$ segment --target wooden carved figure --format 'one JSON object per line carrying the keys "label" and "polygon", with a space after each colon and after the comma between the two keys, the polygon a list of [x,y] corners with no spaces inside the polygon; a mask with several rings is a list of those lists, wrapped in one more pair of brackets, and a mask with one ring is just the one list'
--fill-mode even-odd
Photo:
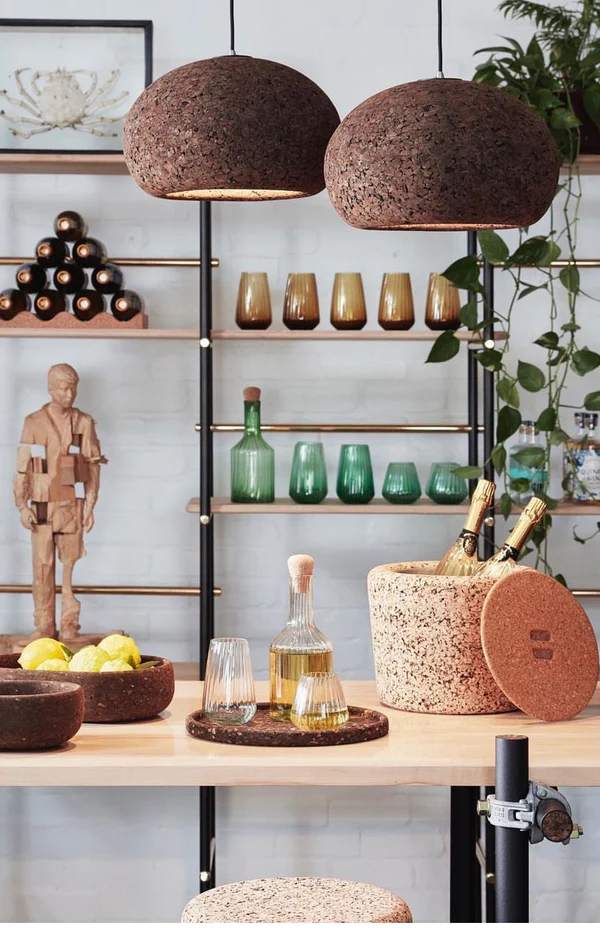
{"label": "wooden carved figure", "polygon": [[81,604],[73,595],[72,578],[75,563],[86,554],[82,537],[94,526],[94,510],[98,496],[100,479],[100,465],[107,463],[101,452],[93,417],[74,407],[79,379],[77,372],[67,364],[56,364],[48,372],[48,387],[50,402],[26,417],[17,456],[17,473],[14,479],[14,497],[21,516],[21,523],[32,535],[34,615],[35,630],[31,638],[56,637],[56,582],[55,573],[57,552],[63,568],[60,637],[64,641],[78,636]]}

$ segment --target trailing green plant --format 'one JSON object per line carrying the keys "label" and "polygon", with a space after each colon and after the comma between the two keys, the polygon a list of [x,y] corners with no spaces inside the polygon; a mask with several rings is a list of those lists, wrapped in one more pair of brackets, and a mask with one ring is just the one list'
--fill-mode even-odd
{"label": "trailing green plant", "polygon": [[[600,390],[587,392],[578,407],[570,407],[563,399],[569,373],[582,377],[600,367],[600,355],[584,343],[578,318],[579,299],[583,293],[576,258],[578,221],[582,194],[576,162],[580,146],[581,122],[574,107],[579,93],[586,113],[600,126],[600,84],[595,76],[600,57],[600,0],[579,0],[571,7],[552,7],[523,0],[503,0],[499,10],[515,18],[530,18],[538,30],[525,50],[515,40],[506,38],[507,45],[483,49],[493,56],[476,69],[475,79],[501,88],[523,100],[547,122],[569,169],[557,191],[562,202],[550,209],[550,233],[530,236],[527,229],[520,230],[518,246],[512,252],[502,237],[492,230],[478,232],[479,253],[456,260],[443,274],[459,288],[469,291],[469,300],[460,310],[461,325],[478,334],[489,324],[506,337],[476,351],[477,361],[496,377],[496,440],[489,458],[504,487],[498,503],[506,519],[514,505],[510,493],[524,493],[531,487],[528,479],[509,480],[507,442],[520,428],[522,394],[546,392],[546,404],[535,425],[544,438],[543,448],[524,448],[515,455],[520,464],[545,474],[542,487],[535,490],[547,503],[548,511],[531,535],[531,546],[521,556],[536,551],[535,567],[554,574],[548,559],[548,534],[552,525],[552,512],[560,501],[550,496],[553,447],[561,446],[569,438],[560,418],[566,407],[600,411]],[[548,305],[548,327],[533,341],[542,354],[539,365],[511,357],[511,323],[519,302],[537,291],[546,294]],[[512,296],[505,311],[487,308],[479,270],[484,259],[512,278]],[[461,344],[453,331],[445,331],[436,339],[427,362],[444,362],[458,353]],[[559,322],[559,294],[567,298],[568,320]],[[459,468],[464,477],[479,476],[480,468]],[[599,533],[583,538],[574,533],[575,540],[583,544]],[[542,277],[532,281],[528,269],[536,269]],[[556,577],[565,583],[563,575],[557,572]],[[565,488],[572,475],[562,482]]]}

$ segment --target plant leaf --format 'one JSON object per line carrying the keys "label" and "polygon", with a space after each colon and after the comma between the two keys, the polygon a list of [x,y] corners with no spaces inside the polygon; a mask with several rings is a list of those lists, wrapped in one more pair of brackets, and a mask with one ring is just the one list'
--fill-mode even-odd
{"label": "plant leaf", "polygon": [[594,392],[587,394],[584,401],[584,405],[587,411],[600,411],[600,391],[594,391]]}
{"label": "plant leaf", "polygon": [[566,323],[561,326],[562,331],[567,332],[574,333],[580,330],[581,326],[576,323],[569,322],[571,323]]}
{"label": "plant leaf", "polygon": [[536,423],[536,428],[540,431],[547,431],[552,432],[555,427],[557,419],[557,410],[553,407],[548,407],[539,416]]}
{"label": "plant leaf", "polygon": [[535,236],[524,241],[509,258],[506,263],[511,266],[516,265],[521,265],[546,266],[552,258],[551,256],[553,252],[552,243],[544,236]]}
{"label": "plant leaf", "polygon": [[151,660],[140,663],[135,670],[143,670],[151,668],[159,665],[161,661],[155,660]]}
{"label": "plant leaf", "polygon": [[482,468],[477,466],[463,466],[452,470],[452,474],[458,477],[466,479],[475,479],[481,476]]}
{"label": "plant leaf", "polygon": [[518,361],[517,377],[518,381],[522,387],[530,392],[537,392],[543,388],[546,382],[544,373],[540,368],[526,362]]}
{"label": "plant leaf", "polygon": [[504,492],[501,497],[499,503],[499,507],[501,512],[505,519],[508,519],[511,513],[512,509],[512,500],[510,496],[507,492]]}
{"label": "plant leaf", "polygon": [[580,288],[580,276],[578,268],[574,265],[571,264],[566,267],[562,268],[559,274],[559,278],[564,287],[569,291],[573,293],[578,293]]}
{"label": "plant leaf", "polygon": [[516,381],[508,377],[504,377],[499,379],[496,385],[496,390],[499,397],[510,406],[517,408],[520,406],[520,399],[519,392],[516,385]]}
{"label": "plant leaf", "polygon": [[559,337],[557,333],[552,331],[547,332],[542,334],[534,343],[544,348],[552,350],[558,346],[559,341]]}
{"label": "plant leaf", "polygon": [[473,291],[480,291],[482,288],[479,281],[480,271],[476,255],[470,255],[461,258],[454,262],[443,272],[442,276],[449,280],[458,288]]}
{"label": "plant leaf", "polygon": [[557,573],[554,575],[554,579],[558,582],[565,587],[569,587],[568,586],[566,579],[562,573]]}
{"label": "plant leaf", "polygon": [[[600,87],[596,84],[592,84],[583,91],[583,105],[587,114],[598,128],[600,126]],[[596,49],[596,55],[600,50]],[[589,58],[592,56],[586,56]]]}
{"label": "plant leaf", "polygon": [[600,366],[600,354],[585,347],[573,354],[571,367],[579,376],[583,376],[593,370]]}
{"label": "plant leaf", "polygon": [[522,290],[519,293],[517,300],[520,300],[528,296],[532,293],[538,290],[543,289],[547,289],[547,284],[544,284],[536,286],[531,285],[526,287]]}
{"label": "plant leaf", "polygon": [[541,467],[544,463],[546,459],[545,449],[540,448],[530,447],[526,447],[514,454],[514,458],[521,464],[526,467],[537,468]]}
{"label": "plant leaf", "polygon": [[581,121],[570,110],[565,107],[558,107],[554,109],[553,108],[550,119],[550,126],[555,129],[572,129],[581,125]]}
{"label": "plant leaf", "polygon": [[503,442],[519,429],[522,420],[519,411],[509,406],[504,406],[499,411],[497,425],[497,442]]}
{"label": "plant leaf", "polygon": [[500,443],[495,445],[490,455],[490,458],[496,473],[499,474],[503,473],[506,463],[507,453],[503,444]]}
{"label": "plant leaf", "polygon": [[454,357],[458,352],[460,348],[460,342],[455,336],[453,331],[447,330],[440,334],[434,343],[427,358],[425,363],[438,363],[447,361]]}
{"label": "plant leaf", "polygon": [[553,446],[560,446],[566,441],[570,439],[570,435],[560,428],[553,431],[550,436],[550,441]]}
{"label": "plant leaf", "polygon": [[478,309],[476,300],[471,300],[461,307],[459,315],[461,323],[471,330],[472,330],[477,326],[478,320]]}
{"label": "plant leaf", "polygon": [[492,264],[503,264],[509,256],[509,248],[501,237],[497,233],[492,230],[483,230],[478,232],[478,239],[482,254],[486,260]]}
{"label": "plant leaf", "polygon": [[516,478],[510,481],[510,488],[513,492],[518,493],[522,493],[527,491],[530,487],[530,483],[529,479],[523,478]]}
{"label": "plant leaf", "polygon": [[495,349],[483,349],[482,351],[477,351],[475,356],[481,365],[487,370],[495,372],[501,369],[502,359],[502,353]]}

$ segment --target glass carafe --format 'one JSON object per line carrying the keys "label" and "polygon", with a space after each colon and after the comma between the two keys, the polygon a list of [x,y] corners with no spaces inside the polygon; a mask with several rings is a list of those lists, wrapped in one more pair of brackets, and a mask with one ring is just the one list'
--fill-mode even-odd
{"label": "glass carafe", "polygon": [[314,560],[308,555],[296,555],[289,558],[288,567],[290,576],[289,597],[289,617],[286,627],[272,642],[270,648],[270,716],[277,720],[289,720],[298,682],[302,674],[332,671],[333,665],[332,643],[315,626],[313,614],[313,582]]}
{"label": "glass carafe", "polygon": [[231,501],[241,503],[270,503],[274,501],[274,449],[262,438],[260,419],[260,388],[249,387],[244,390],[244,436],[231,450]]}

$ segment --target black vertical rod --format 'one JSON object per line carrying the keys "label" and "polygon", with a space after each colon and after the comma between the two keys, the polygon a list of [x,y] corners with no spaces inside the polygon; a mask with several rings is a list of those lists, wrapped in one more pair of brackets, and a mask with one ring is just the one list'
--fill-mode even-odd
{"label": "black vertical rod", "polygon": [[[479,447],[478,424],[479,420],[478,397],[478,370],[480,366],[477,361],[473,350],[469,348],[467,352],[468,378],[467,382],[468,390],[468,424],[470,428],[468,436],[468,465],[477,466],[479,459]],[[468,253],[471,257],[477,254],[477,239],[476,232],[470,230],[467,234],[468,240]],[[476,481],[472,479],[469,483],[469,491],[470,497],[475,489]],[[469,292],[469,300],[476,299],[476,293]]]}
{"label": "black vertical rod", "polygon": [[[495,376],[493,372],[484,369],[483,378],[483,419],[484,427],[483,446],[484,464],[484,477],[489,480],[494,480],[494,467],[489,459],[495,443]],[[492,321],[494,313],[494,267],[484,259],[483,270],[484,304],[484,320],[489,320],[483,331],[484,343],[494,341],[494,326]],[[495,531],[494,525],[484,524],[483,539],[483,558],[488,559],[494,553]]]}
{"label": "black vertical rod", "polygon": [[[486,864],[486,873],[493,874],[495,880],[495,829],[486,817],[484,821],[485,860]],[[495,883],[488,883],[486,879],[485,888],[485,920],[486,924],[491,924],[495,922],[496,918],[496,906]],[[495,787],[487,787],[485,790],[485,796],[495,793]]]}
{"label": "black vertical rod", "polygon": [[466,923],[481,922],[481,875],[480,868],[476,855],[476,843],[479,827],[477,811],[478,787],[452,786],[450,792],[450,923]]}
{"label": "black vertical rod", "polygon": [[[209,643],[214,634],[214,539],[211,506],[213,491],[213,382],[211,333],[212,327],[212,249],[211,204],[208,200],[200,203],[200,479],[200,586],[202,592],[200,598],[200,679],[204,679]],[[215,887],[215,787],[200,787],[200,893]]]}
{"label": "black vertical rod", "polygon": [[[501,923],[527,923],[529,919],[529,833],[512,828],[495,827],[496,860],[496,922]],[[501,801],[519,801],[527,796],[529,783],[528,760],[528,738],[524,736],[497,736],[495,760],[496,778],[495,790],[497,799]]]}

